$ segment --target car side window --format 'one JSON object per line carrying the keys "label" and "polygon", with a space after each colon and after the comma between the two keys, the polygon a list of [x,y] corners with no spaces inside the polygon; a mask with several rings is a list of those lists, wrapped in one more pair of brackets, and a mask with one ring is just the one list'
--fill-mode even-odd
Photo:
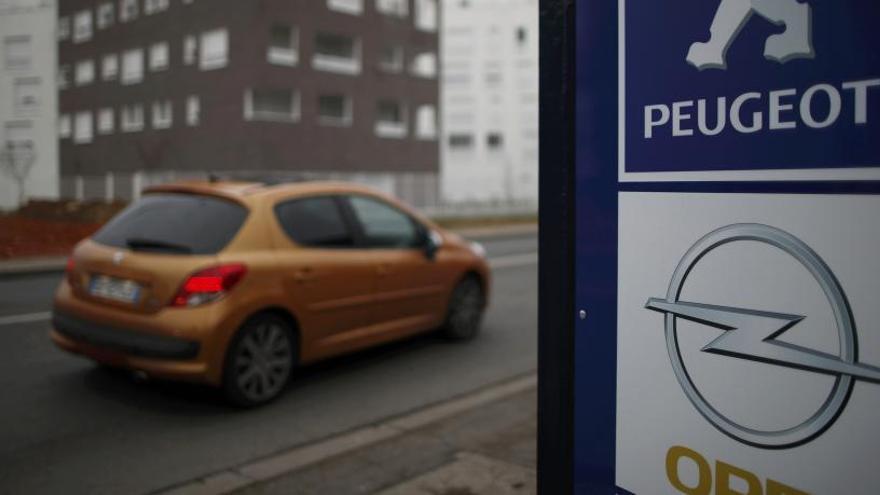
{"label": "car side window", "polygon": [[304,246],[326,248],[349,248],[355,245],[354,238],[343,216],[342,211],[336,198],[331,196],[321,196],[288,201],[278,204],[275,208],[275,212],[281,226],[288,236],[297,243]]}
{"label": "car side window", "polygon": [[400,248],[417,246],[419,242],[419,231],[415,223],[408,215],[389,205],[377,200],[361,196],[351,196],[349,199],[354,215],[362,227],[365,242],[370,247],[395,247]]}

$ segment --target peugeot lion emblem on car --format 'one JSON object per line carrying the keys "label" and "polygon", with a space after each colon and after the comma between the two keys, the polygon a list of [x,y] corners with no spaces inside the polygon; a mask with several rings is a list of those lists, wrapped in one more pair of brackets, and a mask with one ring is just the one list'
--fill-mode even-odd
{"label": "peugeot lion emblem on car", "polygon": [[112,259],[113,264],[117,266],[121,264],[125,257],[125,256],[124,252],[118,251],[113,254]]}
{"label": "peugeot lion emblem on car", "polygon": [[812,44],[811,5],[793,0],[721,0],[710,27],[711,38],[705,42],[696,42],[691,45],[686,60],[699,70],[710,69],[726,69],[726,53],[753,15],[757,14],[774,24],[786,26],[783,32],[769,36],[766,40],[764,54],[767,59],[782,63],[799,58],[813,58],[815,54]]}
{"label": "peugeot lion emblem on car", "polygon": [[[649,298],[645,308],[664,313],[666,342],[674,373],[689,400],[708,421],[725,434],[748,445],[771,449],[789,448],[811,441],[832,425],[844,408],[856,379],[880,384],[880,368],[859,363],[857,356],[857,334],[853,316],[845,295],[838,281],[824,261],[803,241],[780,229],[762,224],[732,224],[713,231],[696,242],[683,257],[674,272],[665,297]],[[685,281],[697,263],[708,253],[721,246],[741,241],[761,242],[782,250],[800,263],[818,284],[832,309],[840,346],[839,356],[780,341],[778,337],[797,326],[806,316],[687,301],[679,299]],[[763,430],[738,424],[715,408],[698,389],[685,367],[679,347],[676,323],[678,317],[723,330],[723,334],[702,347],[703,352],[834,376],[834,385],[824,403],[813,415],[794,427],[775,430]]]}

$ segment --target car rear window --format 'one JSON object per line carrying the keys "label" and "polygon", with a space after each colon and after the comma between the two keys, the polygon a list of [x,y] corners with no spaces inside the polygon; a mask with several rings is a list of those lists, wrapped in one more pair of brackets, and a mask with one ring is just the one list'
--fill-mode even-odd
{"label": "car rear window", "polygon": [[136,250],[174,254],[215,254],[224,248],[237,233],[248,214],[247,209],[234,202],[214,197],[188,194],[153,194],[146,196],[123,211],[93,236],[94,241],[109,246]]}

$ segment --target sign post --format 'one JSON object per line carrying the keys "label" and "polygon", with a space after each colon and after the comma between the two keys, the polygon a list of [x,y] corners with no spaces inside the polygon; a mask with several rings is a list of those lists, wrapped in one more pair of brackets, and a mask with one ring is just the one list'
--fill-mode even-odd
{"label": "sign post", "polygon": [[[558,135],[567,136],[573,191],[559,186],[557,193],[573,193],[572,229],[542,226],[542,251],[552,236],[572,235],[570,266],[542,265],[542,291],[559,281],[573,290],[568,308],[542,299],[542,345],[552,345],[544,309],[566,309],[566,320],[556,340],[571,344],[568,388],[550,397],[541,396],[542,433],[554,430],[544,419],[567,417],[556,409],[570,407],[568,442],[556,442],[561,454],[550,453],[551,441],[540,439],[540,454],[569,469],[568,475],[542,462],[541,488],[548,489],[550,472],[571,482],[553,487],[576,493],[655,493],[777,495],[878,493],[880,445],[880,303],[880,49],[880,5],[876,1],[762,0],[581,0],[570,2],[544,0],[541,13],[564,11],[571,24],[557,23],[567,41],[553,47],[553,33],[542,32],[544,63],[556,57],[572,76],[557,87],[542,85],[542,113],[560,89],[572,91],[571,120],[542,114],[542,149]],[[541,162],[544,178],[556,181],[558,173],[545,152]],[[571,126],[572,132],[544,133],[555,121]],[[542,386],[551,386],[551,369],[541,362]],[[542,211],[542,223],[554,213]]]}

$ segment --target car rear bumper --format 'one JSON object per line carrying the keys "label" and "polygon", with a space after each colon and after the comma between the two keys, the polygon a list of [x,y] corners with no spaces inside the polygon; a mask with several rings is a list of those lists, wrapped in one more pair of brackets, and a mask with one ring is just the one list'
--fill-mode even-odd
{"label": "car rear bumper", "polygon": [[137,357],[173,360],[186,360],[195,358],[199,352],[200,343],[169,336],[151,334],[133,329],[125,329],[92,322],[62,312],[54,311],[52,318],[52,323],[55,331],[72,341],[84,343],[94,347],[122,353],[130,356]]}

